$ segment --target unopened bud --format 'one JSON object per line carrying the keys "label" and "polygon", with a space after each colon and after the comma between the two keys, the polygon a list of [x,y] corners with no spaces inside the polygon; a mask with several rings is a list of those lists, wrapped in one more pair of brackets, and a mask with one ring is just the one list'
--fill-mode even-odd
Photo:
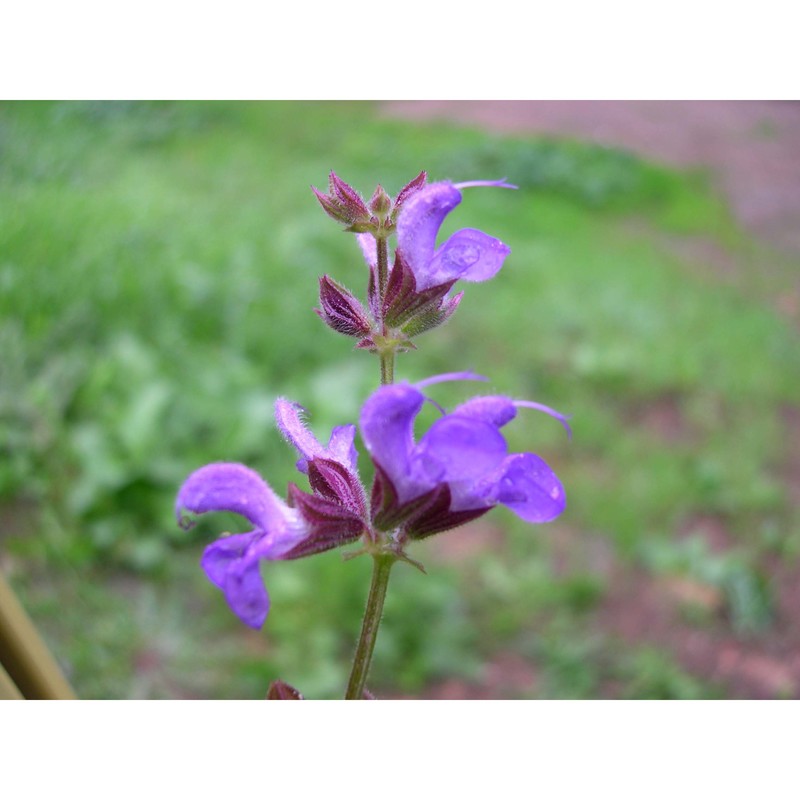
{"label": "unopened bud", "polygon": [[349,224],[351,220],[346,211],[341,204],[337,202],[329,196],[322,193],[316,187],[312,186],[312,190],[323,209],[330,217],[339,222]]}
{"label": "unopened bud", "polygon": [[409,339],[444,323],[455,311],[463,295],[461,292],[453,297],[447,297],[455,281],[452,280],[417,292],[413,271],[398,250],[390,276],[382,307],[382,318],[391,327]]}
{"label": "unopened bud", "polygon": [[391,198],[386,192],[380,184],[376,188],[374,193],[369,203],[369,209],[381,220],[387,216],[392,206]]}
{"label": "unopened bud", "polygon": [[356,226],[360,230],[371,230],[375,226],[371,224],[373,219],[367,207],[356,191],[350,186],[339,178],[335,173],[331,172],[329,178],[329,193],[325,194],[312,185],[312,190],[325,211],[332,218],[349,226]]}
{"label": "unopened bud", "polygon": [[329,182],[331,195],[339,199],[342,204],[351,211],[353,219],[369,217],[368,209],[359,195],[350,185],[343,181],[333,171],[330,173]]}
{"label": "unopened bud", "polygon": [[414,179],[401,189],[395,201],[395,206],[394,211],[396,212],[402,205],[408,199],[425,185],[427,178],[427,173],[423,170]]}
{"label": "unopened bud", "polygon": [[367,312],[355,296],[329,276],[325,275],[320,280],[320,302],[321,308],[314,310],[327,325],[338,332],[349,336],[362,337],[367,335],[371,330],[371,323]]}
{"label": "unopened bud", "polygon": [[266,698],[268,700],[304,700],[302,694],[296,689],[284,681],[276,680],[270,686]]}

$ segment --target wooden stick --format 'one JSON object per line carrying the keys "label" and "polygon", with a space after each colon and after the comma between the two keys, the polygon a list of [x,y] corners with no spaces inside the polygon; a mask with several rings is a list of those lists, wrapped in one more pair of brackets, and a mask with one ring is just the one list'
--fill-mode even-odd
{"label": "wooden stick", "polygon": [[24,699],[22,695],[10,677],[0,663],[0,700],[20,700]]}
{"label": "wooden stick", "polygon": [[[0,667],[11,683],[25,699],[77,699],[55,660],[11,588],[0,573]],[[3,696],[4,678],[0,673],[0,696]]]}

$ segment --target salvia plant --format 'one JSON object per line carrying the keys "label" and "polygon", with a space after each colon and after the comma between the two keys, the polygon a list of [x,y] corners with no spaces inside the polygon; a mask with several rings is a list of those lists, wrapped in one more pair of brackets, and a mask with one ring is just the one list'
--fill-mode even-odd
{"label": "salvia plant", "polygon": [[[224,536],[206,547],[200,563],[209,580],[222,590],[228,605],[244,624],[260,629],[269,613],[269,597],[260,572],[260,561],[302,558],[345,545],[356,544],[348,556],[366,554],[374,561],[363,623],[345,696],[349,699],[370,698],[366,683],[391,570],[397,561],[423,567],[408,554],[410,543],[457,527],[502,504],[528,523],[544,523],[557,517],[565,509],[565,490],[544,459],[532,452],[510,453],[502,429],[523,409],[536,409],[552,416],[570,432],[565,416],[540,403],[498,395],[477,395],[448,412],[435,401],[435,386],[441,382],[487,380],[471,372],[449,372],[412,383],[394,380],[395,355],[415,349],[414,338],[445,323],[457,309],[463,293],[454,291],[457,281],[483,282],[498,274],[511,248],[481,230],[461,229],[437,246],[437,236],[445,217],[462,202],[462,190],[473,187],[517,188],[503,181],[428,182],[426,172],[420,173],[392,199],[379,184],[368,202],[332,171],[327,193],[311,187],[324,211],[353,234],[367,264],[365,303],[328,274],[319,279],[319,317],[330,329],[357,340],[355,347],[378,355],[381,385],[363,402],[358,419],[359,434],[375,470],[369,490],[358,473],[354,423],[334,427],[325,445],[306,426],[303,407],[281,396],[274,404],[277,427],[299,455],[297,470],[307,477],[308,489],[291,483],[283,500],[258,473],[239,463],[211,463],[190,474],[178,491],[175,510],[180,525],[189,528],[192,515],[223,511],[242,515],[252,526],[251,532]],[[427,400],[442,413],[422,436],[415,438],[415,420]],[[302,699],[299,691],[283,681],[274,682],[266,695],[272,699]]]}

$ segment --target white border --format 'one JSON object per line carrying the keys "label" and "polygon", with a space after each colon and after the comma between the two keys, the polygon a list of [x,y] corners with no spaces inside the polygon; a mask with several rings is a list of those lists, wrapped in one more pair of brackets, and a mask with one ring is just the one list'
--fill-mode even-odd
{"label": "white border", "polygon": [[797,702],[708,701],[704,702],[538,702],[434,701],[298,703],[185,701],[151,702],[110,701],[65,703],[4,703],[0,731],[3,795],[14,798],[68,796],[75,790],[85,800],[113,797],[237,797],[239,790],[271,797],[519,797],[710,798],[785,797],[796,793]]}
{"label": "white border", "polygon": [[407,0],[400,2],[265,3],[236,0],[215,4],[142,0],[138,3],[54,2],[31,0],[3,9],[0,55],[0,98],[11,99],[178,99],[792,99],[797,97],[796,27],[789,18],[791,4],[771,0],[749,3],[674,0],[670,3],[604,2],[521,3],[510,0],[455,5]]}

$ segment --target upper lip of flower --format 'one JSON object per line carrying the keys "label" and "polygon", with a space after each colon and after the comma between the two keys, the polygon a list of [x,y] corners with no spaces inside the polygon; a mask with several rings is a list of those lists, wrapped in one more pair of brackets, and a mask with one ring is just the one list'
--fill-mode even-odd
{"label": "upper lip of flower", "polygon": [[286,505],[256,472],[241,464],[222,462],[216,462],[202,467],[191,474],[182,485],[176,498],[175,509],[179,522],[185,529],[191,527],[192,521],[182,513],[187,510],[194,514],[199,514],[223,510],[241,515],[254,526],[254,532],[262,535],[261,550],[264,557],[280,557],[283,551],[291,548],[302,535],[302,526],[297,512]]}
{"label": "upper lip of flower", "polygon": [[[428,184],[417,190],[406,200],[399,214],[397,224],[397,246],[414,274],[417,292],[458,279],[476,282],[487,280],[496,275],[511,249],[498,239],[475,229],[467,228],[457,231],[436,249],[436,237],[444,219],[462,200],[461,189],[482,186],[514,189],[519,188],[502,180],[493,181],[480,180],[456,183],[446,181]],[[368,265],[374,265],[376,261],[376,245],[374,236],[369,232],[357,234],[356,238]]]}
{"label": "upper lip of flower", "polygon": [[308,472],[307,461],[314,458],[325,458],[336,462],[357,475],[357,452],[354,445],[356,427],[351,424],[334,427],[327,446],[323,447],[307,427],[303,418],[305,410],[302,406],[279,396],[275,403],[275,418],[279,429],[288,442],[298,450],[302,457],[297,464],[297,469],[304,473]]}

